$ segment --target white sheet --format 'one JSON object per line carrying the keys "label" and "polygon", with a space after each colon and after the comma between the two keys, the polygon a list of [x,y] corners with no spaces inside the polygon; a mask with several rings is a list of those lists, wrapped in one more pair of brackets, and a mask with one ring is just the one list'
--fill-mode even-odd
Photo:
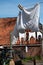
{"label": "white sheet", "polygon": [[40,8],[40,4],[36,4],[33,8],[27,9],[23,8],[23,10],[19,12],[19,14],[17,18],[17,26],[18,30],[27,29],[31,29],[33,31],[38,31],[39,29],[39,18]]}

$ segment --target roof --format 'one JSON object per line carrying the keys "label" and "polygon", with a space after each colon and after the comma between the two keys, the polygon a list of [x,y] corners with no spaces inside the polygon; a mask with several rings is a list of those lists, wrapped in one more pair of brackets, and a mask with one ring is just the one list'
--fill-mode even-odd
{"label": "roof", "polygon": [[14,28],[16,21],[16,17],[12,18],[0,18],[0,45],[8,45],[10,42],[10,32],[12,32]]}

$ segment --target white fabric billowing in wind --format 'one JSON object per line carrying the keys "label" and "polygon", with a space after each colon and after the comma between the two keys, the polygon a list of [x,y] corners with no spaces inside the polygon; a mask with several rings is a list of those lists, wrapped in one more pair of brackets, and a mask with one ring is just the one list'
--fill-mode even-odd
{"label": "white fabric billowing in wind", "polygon": [[29,32],[29,41],[32,36],[36,39],[36,33],[34,32]]}
{"label": "white fabric billowing in wind", "polygon": [[20,42],[22,37],[25,41],[26,39],[26,33],[19,33]]}
{"label": "white fabric billowing in wind", "polygon": [[18,31],[20,29],[25,29],[24,25],[23,24],[22,13],[23,12],[19,12],[19,14],[17,18],[17,27]]}
{"label": "white fabric billowing in wind", "polygon": [[38,37],[40,34],[42,39],[42,33],[41,32],[37,32],[37,40],[38,38]]}
{"label": "white fabric billowing in wind", "polygon": [[26,29],[29,29],[33,31],[38,31],[39,29],[39,25],[38,27],[39,23],[39,14],[40,8],[40,4],[36,4],[33,8],[27,9],[23,8],[23,10],[19,12],[19,15],[18,15],[16,24],[14,28],[14,31],[12,33],[12,38],[13,36],[12,40],[12,44],[16,44],[15,43],[19,35],[19,33],[24,33],[25,28]]}
{"label": "white fabric billowing in wind", "polygon": [[14,29],[11,35],[12,37],[12,42],[10,43],[15,44],[19,35],[19,31],[17,29],[17,25],[15,25]]}
{"label": "white fabric billowing in wind", "polygon": [[16,44],[16,42],[18,38],[17,39],[14,35],[13,38],[13,39],[11,43],[14,44]]}
{"label": "white fabric billowing in wind", "polygon": [[33,31],[38,31],[39,29],[39,14],[40,8],[40,4],[36,4],[33,8],[28,9],[22,8],[24,9],[20,12],[22,13],[19,13],[18,17],[20,17],[16,19],[18,19],[17,22],[17,26],[18,30],[27,29],[31,29]]}

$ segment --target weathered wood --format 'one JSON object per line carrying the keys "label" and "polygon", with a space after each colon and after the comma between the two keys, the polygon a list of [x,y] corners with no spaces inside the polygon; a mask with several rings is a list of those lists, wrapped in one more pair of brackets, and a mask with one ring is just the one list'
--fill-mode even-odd
{"label": "weathered wood", "polygon": [[21,47],[26,47],[24,46],[33,47],[39,47],[43,44],[30,44],[28,45],[13,45],[14,47],[18,47],[16,46]]}

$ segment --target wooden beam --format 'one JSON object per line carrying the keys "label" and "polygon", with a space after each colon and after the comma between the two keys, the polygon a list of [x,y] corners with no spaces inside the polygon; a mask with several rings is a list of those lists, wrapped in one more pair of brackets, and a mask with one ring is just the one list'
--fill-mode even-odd
{"label": "wooden beam", "polygon": [[15,47],[27,47],[25,46],[30,47],[39,47],[43,44],[31,44],[27,45],[12,45]]}

